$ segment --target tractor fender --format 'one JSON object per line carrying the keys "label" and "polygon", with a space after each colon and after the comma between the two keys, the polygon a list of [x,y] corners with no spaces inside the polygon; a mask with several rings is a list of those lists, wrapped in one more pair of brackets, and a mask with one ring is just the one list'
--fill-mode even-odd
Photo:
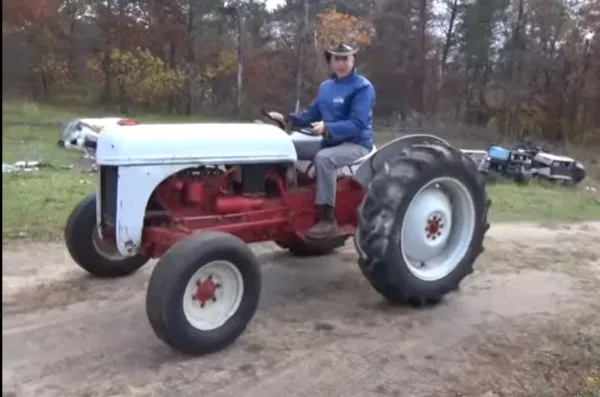
{"label": "tractor fender", "polygon": [[101,203],[102,197],[116,196],[116,243],[118,251],[123,255],[133,256],[140,252],[144,221],[147,205],[152,194],[158,185],[170,176],[185,169],[197,166],[197,164],[190,163],[186,164],[130,166],[118,167],[116,191],[101,193],[100,189],[108,189],[101,185],[97,193],[97,207],[96,212],[98,224],[101,218]]}
{"label": "tractor fender", "polygon": [[395,157],[402,153],[404,149],[410,146],[420,144],[435,144],[442,145],[456,151],[456,149],[445,140],[434,135],[428,134],[412,134],[397,138],[384,145],[365,160],[358,168],[355,173],[355,177],[364,188],[368,187],[370,182],[378,169]]}

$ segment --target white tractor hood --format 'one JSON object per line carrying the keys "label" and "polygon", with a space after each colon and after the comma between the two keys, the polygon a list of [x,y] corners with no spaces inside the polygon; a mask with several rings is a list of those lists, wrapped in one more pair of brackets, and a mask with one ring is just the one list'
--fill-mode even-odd
{"label": "white tractor hood", "polygon": [[284,131],[270,124],[244,123],[192,123],[188,124],[142,124],[131,126],[108,127],[98,136],[96,156],[97,163],[101,165],[142,165],[194,163],[208,165],[280,162],[293,163],[297,158],[292,140]]}

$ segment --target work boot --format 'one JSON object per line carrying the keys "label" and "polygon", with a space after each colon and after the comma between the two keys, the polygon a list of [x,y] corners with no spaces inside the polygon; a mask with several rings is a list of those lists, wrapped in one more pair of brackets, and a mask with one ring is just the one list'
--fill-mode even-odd
{"label": "work boot", "polygon": [[323,239],[337,235],[338,231],[337,223],[336,223],[334,215],[334,207],[328,205],[324,205],[319,208],[319,216],[317,224],[310,229],[307,233],[307,237],[311,239]]}

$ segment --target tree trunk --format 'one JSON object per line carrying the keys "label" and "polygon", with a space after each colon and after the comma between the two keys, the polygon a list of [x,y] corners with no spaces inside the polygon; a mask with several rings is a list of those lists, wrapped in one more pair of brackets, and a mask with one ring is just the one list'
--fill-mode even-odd
{"label": "tree trunk", "polygon": [[243,105],[243,72],[244,66],[243,55],[243,36],[244,32],[243,27],[243,20],[242,15],[239,8],[237,7],[235,8],[236,14],[238,35],[237,58],[237,72],[236,85],[237,89],[236,100],[236,108],[238,116],[242,115]]}
{"label": "tree trunk", "polygon": [[309,7],[308,0],[304,0],[303,5],[304,15],[303,24],[300,32],[300,36],[297,42],[296,67],[295,85],[294,102],[294,108],[297,113],[300,110],[302,94],[302,83],[304,72],[304,61],[303,52],[306,39],[309,20]]}

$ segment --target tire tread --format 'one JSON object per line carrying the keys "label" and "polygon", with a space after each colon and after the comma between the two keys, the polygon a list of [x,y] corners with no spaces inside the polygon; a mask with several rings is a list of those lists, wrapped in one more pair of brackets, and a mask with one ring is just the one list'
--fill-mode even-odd
{"label": "tire tread", "polygon": [[100,255],[96,250],[92,241],[94,230],[96,226],[96,194],[92,193],[82,200],[72,211],[66,223],[64,231],[64,238],[67,249],[74,262],[89,273],[97,277],[104,278],[114,278],[126,276],[133,273],[147,263],[149,259],[139,254],[134,256],[124,258],[118,261],[112,261]]}
{"label": "tire tread", "polygon": [[[485,232],[489,229],[487,213],[491,203],[485,190],[485,182],[469,157],[461,152],[436,144],[421,144],[411,146],[381,169],[371,183],[359,212],[359,225],[357,236],[360,245],[358,265],[362,273],[376,291],[392,302],[420,306],[439,302],[446,294],[458,289],[461,281],[469,274],[473,272],[473,265],[478,257],[483,251],[483,240]],[[393,226],[396,222],[400,207],[410,201],[411,186],[422,184],[449,167],[459,170],[474,182],[476,206],[483,209],[479,211],[472,243],[461,263],[443,282],[437,282],[433,288],[422,288],[410,277],[398,277],[395,268],[398,264],[398,260],[390,256],[389,244],[394,232]]]}

